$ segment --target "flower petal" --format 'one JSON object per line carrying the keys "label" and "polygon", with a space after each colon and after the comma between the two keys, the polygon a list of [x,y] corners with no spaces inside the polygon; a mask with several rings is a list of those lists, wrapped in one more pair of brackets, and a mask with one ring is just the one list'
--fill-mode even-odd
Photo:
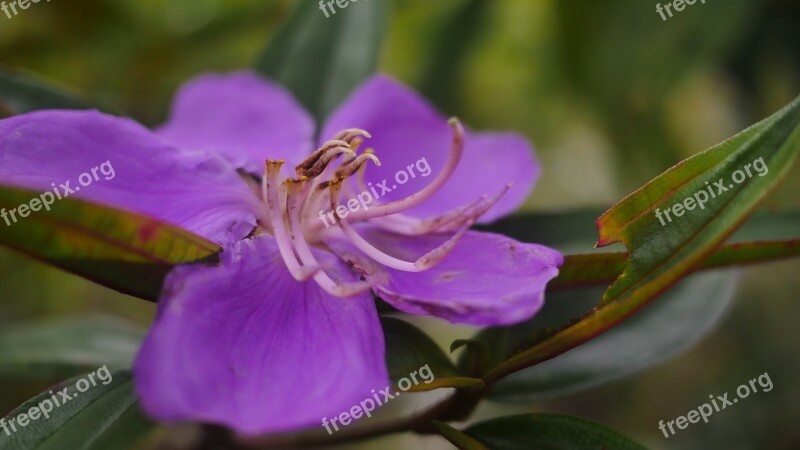
{"label": "flower petal", "polygon": [[[420,190],[433,179],[433,174],[443,166],[451,147],[451,130],[446,119],[436,111],[420,96],[408,88],[385,76],[377,76],[363,84],[342,106],[334,112],[325,125],[320,138],[325,139],[346,128],[363,128],[374,136],[364,145],[374,148],[382,163],[380,168],[369,167],[365,178],[375,186],[387,179],[386,185],[393,192],[383,195],[383,189],[376,190],[384,203],[406,197]],[[452,178],[439,193],[423,204],[408,211],[408,215],[419,218],[428,218],[464,205],[483,195],[497,193],[506,183],[513,182],[514,186],[502,200],[483,216],[481,223],[487,223],[514,211],[527,199],[539,174],[539,166],[535,160],[532,147],[526,139],[513,133],[476,133],[468,132],[463,156]],[[409,176],[413,165],[413,176],[405,183],[395,178],[396,173],[403,171]]]}
{"label": "flower petal", "polygon": [[169,121],[158,129],[157,133],[179,147],[217,153],[226,157],[235,165],[255,174],[262,174],[265,159],[286,159],[290,167],[299,164],[312,150],[315,127],[313,119],[292,96],[289,92],[254,73],[248,72],[238,72],[230,74],[208,74],[200,76],[184,85],[175,97]]}
{"label": "flower petal", "polygon": [[[248,434],[288,431],[307,426],[321,426],[322,417],[334,417],[371,396],[371,390],[388,386],[383,336],[374,302],[369,294],[343,299],[328,296],[313,283],[299,283],[292,279],[282,262],[273,238],[265,236],[241,242],[225,250],[219,266],[186,266],[176,269],[168,278],[158,317],[138,356],[135,366],[137,390],[145,410],[155,418],[165,421],[202,421],[225,425]],[[321,252],[317,257],[340,276],[354,277],[352,273],[331,254]]]}
{"label": "flower petal", "polygon": [[[367,278],[383,276],[384,281],[377,285],[376,294],[396,308],[410,314],[433,315],[455,323],[464,323],[484,326],[514,324],[531,318],[542,307],[546,284],[558,275],[558,268],[563,262],[563,256],[555,250],[540,245],[522,243],[498,234],[468,231],[457,245],[437,266],[422,272],[414,273],[385,268],[376,272],[374,265],[357,264]],[[450,238],[451,234],[435,234],[413,237],[399,235],[371,226],[361,225],[358,231],[373,245],[390,254],[406,260],[413,261]],[[356,250],[347,242],[335,240],[328,243],[345,261],[360,261],[353,254]]]}
{"label": "flower petal", "polygon": [[[0,183],[44,192],[57,190],[61,196],[68,192],[65,186],[77,191],[69,196],[148,215],[182,227],[220,244],[230,243],[247,236],[256,224],[256,219],[262,208],[257,198],[229,164],[217,157],[182,151],[169,146],[147,129],[132,121],[107,115],[94,111],[41,111],[0,120]],[[81,185],[81,177],[92,184]]]}

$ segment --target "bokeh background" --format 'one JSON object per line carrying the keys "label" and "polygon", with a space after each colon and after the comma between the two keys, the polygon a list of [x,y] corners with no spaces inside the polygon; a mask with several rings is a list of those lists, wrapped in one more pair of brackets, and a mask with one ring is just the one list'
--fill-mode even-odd
{"label": "bokeh background", "polygon": [[[475,129],[506,129],[525,134],[533,141],[545,172],[525,209],[544,211],[589,207],[605,208],[678,161],[723,140],[780,108],[800,93],[800,2],[789,0],[711,0],[691,6],[664,23],[649,0],[393,0],[388,36],[379,68],[418,89],[447,114],[457,115]],[[602,422],[652,447],[668,449],[800,449],[800,350],[799,261],[785,261],[737,271],[740,282],[733,306],[707,338],[678,357],[629,378],[563,398],[511,408],[494,403],[480,408],[478,415],[528,411],[559,411]],[[37,3],[11,20],[0,14],[0,64],[6,69],[29,71],[80,96],[153,126],[164,120],[172,94],[183,81],[204,71],[228,71],[249,67],[293,9],[295,1],[233,0],[89,0],[66,2]],[[0,328],[26,321],[103,312],[147,326],[154,314],[154,305],[120,295],[0,248]],[[657,428],[658,420],[670,420],[705,402],[709,394],[721,394],[766,371],[775,387],[712,417],[710,423],[694,425],[666,440]],[[0,416],[48,386],[48,382],[0,382]],[[800,178],[796,167],[764,207],[774,209],[800,206]],[[385,447],[450,448],[441,438],[398,437],[376,442]],[[425,320],[419,323],[444,343],[470,334],[472,330]]]}

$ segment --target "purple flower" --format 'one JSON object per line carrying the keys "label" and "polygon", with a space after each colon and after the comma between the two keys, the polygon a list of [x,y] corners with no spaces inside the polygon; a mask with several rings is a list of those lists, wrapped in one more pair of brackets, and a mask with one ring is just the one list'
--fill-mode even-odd
{"label": "purple flower", "polygon": [[[477,221],[491,221],[515,210],[529,195],[539,171],[527,140],[512,134],[467,133],[457,121],[447,121],[410,90],[381,75],[363,84],[323,125],[318,150],[312,152],[315,127],[310,117],[287,92],[253,74],[205,75],[187,84],[177,97],[168,123],[153,132],[129,120],[90,111],[40,111],[0,121],[0,182],[43,191],[107,160],[115,165],[116,179],[72,194],[88,200],[157,217],[222,245],[221,264],[181,266],[168,275],[160,300],[158,315],[135,363],[136,388],[146,412],[163,421],[201,421],[223,424],[246,433],[286,431],[308,426],[346,410],[389,382],[381,327],[370,289],[401,312],[432,315],[454,322],[481,325],[506,325],[529,319],[541,308],[546,283],[556,276],[563,257],[552,249],[468,229]],[[344,214],[327,214],[349,198],[361,199],[358,205],[351,200]]]}

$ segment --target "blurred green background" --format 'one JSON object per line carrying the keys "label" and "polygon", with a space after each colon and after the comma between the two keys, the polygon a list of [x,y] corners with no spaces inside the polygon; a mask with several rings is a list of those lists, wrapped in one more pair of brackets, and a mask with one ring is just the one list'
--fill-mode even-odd
{"label": "blurred green background", "polygon": [[[665,22],[655,11],[656,0],[394,0],[389,30],[380,69],[417,88],[448,114],[461,116],[473,129],[512,129],[531,138],[545,171],[526,209],[543,210],[609,206],[671,165],[722,140],[780,108],[800,93],[800,2],[789,0],[712,0],[692,6]],[[800,261],[788,261],[740,270],[741,282],[734,307],[710,336],[680,357],[631,378],[560,399],[512,409],[492,403],[479,409],[480,416],[502,411],[560,411],[599,421],[657,449],[785,449],[800,448],[800,382],[800,343],[797,330]],[[0,63],[7,68],[30,71],[85,98],[153,126],[163,121],[173,92],[185,80],[204,71],[229,71],[249,66],[293,9],[294,1],[218,0],[138,1],[88,0],[36,4],[12,19],[0,15]],[[109,291],[0,249],[0,327],[32,319],[96,312],[112,313],[146,325],[153,318],[154,306]],[[659,420],[670,420],[764,372],[769,372],[775,387],[713,417],[709,424],[694,425],[665,440],[656,426]],[[0,416],[40,391],[47,383],[3,383],[0,389]],[[799,207],[797,167],[764,207]],[[468,336],[471,330],[425,320],[424,327],[443,341]],[[440,438],[389,437],[384,445],[450,448]]]}

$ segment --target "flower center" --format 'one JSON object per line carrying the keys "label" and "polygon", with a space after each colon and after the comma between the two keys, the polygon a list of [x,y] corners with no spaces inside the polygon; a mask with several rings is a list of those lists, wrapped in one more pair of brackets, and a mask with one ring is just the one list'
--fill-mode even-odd
{"label": "flower center", "polygon": [[[415,272],[426,270],[434,266],[448,254],[471,225],[509,189],[509,184],[497,195],[490,197],[486,195],[467,205],[434,218],[421,220],[403,215],[403,212],[420,204],[438,192],[451,176],[458,164],[463,153],[465,133],[459,121],[453,118],[450,122],[453,134],[451,151],[442,169],[432,182],[419,191],[403,199],[354,211],[345,216],[341,214],[327,214],[337,227],[328,229],[322,213],[314,213],[329,206],[331,211],[337,211],[343,191],[353,195],[353,179],[362,187],[367,163],[371,161],[378,167],[381,161],[369,150],[358,153],[364,138],[372,138],[368,132],[358,129],[344,130],[333,137],[295,168],[296,176],[281,179],[282,160],[267,160],[262,185],[262,193],[269,219],[268,230],[274,235],[282,258],[293,277],[299,281],[313,279],[328,293],[341,297],[356,295],[370,289],[380,278],[373,261],[394,269]],[[429,233],[453,233],[446,242],[415,261],[406,261],[387,254],[372,245],[359,234],[352,224],[368,221],[396,233],[407,235],[417,235]],[[314,254],[313,247],[322,245],[334,233],[340,233],[364,255],[348,254],[347,261],[370,279],[365,281],[344,281],[334,279],[319,263]],[[338,165],[333,162],[342,157]]]}

